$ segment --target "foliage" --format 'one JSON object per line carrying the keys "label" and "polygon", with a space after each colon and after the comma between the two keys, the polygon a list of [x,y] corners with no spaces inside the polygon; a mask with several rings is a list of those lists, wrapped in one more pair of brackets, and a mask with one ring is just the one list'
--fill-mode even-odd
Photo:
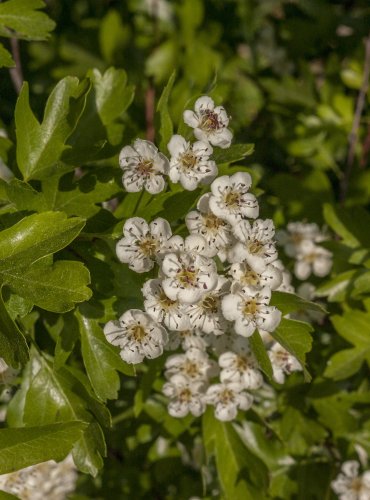
{"label": "foliage", "polygon": [[[240,499],[335,498],[330,485],[344,461],[357,458],[358,446],[370,454],[370,255],[369,90],[359,124],[353,162],[350,166],[348,154],[358,95],[363,84],[365,45],[370,16],[367,2],[289,1],[200,0],[104,2],[95,0],[81,1],[8,0],[0,3],[1,102],[0,173],[0,217],[0,358],[20,372],[13,383],[6,421],[0,424],[0,474],[51,459],[61,460],[71,451],[80,475],[76,491],[76,498],[211,498]],[[186,234],[180,220],[193,208],[202,191],[182,191],[175,183],[158,195],[124,192],[118,162],[119,151],[136,137],[153,139],[163,154],[173,132],[190,138],[190,130],[182,123],[182,113],[205,93],[228,110],[235,139],[230,149],[215,149],[213,158],[219,165],[219,175],[230,175],[241,170],[251,174],[264,218],[271,218],[278,229],[295,220],[326,225],[329,237],[320,244],[334,255],[331,276],[309,278],[316,288],[314,303],[289,293],[273,292],[272,301],[286,316],[272,336],[297,358],[304,371],[289,375],[283,385],[274,382],[271,362],[258,332],[251,337],[251,346],[267,381],[249,411],[240,411],[234,423],[219,422],[208,410],[201,419],[190,416],[177,420],[168,414],[162,391],[164,359],[147,360],[134,368],[121,360],[118,351],[106,341],[102,327],[128,309],[142,307],[141,289],[145,278],[118,262],[114,247],[127,217],[138,216],[147,220],[165,216],[180,235]],[[15,65],[10,39],[19,39],[25,81],[18,96],[6,69]],[[294,262],[280,250],[284,265],[293,272]],[[320,320],[312,325],[306,322],[308,313],[320,314]]]}

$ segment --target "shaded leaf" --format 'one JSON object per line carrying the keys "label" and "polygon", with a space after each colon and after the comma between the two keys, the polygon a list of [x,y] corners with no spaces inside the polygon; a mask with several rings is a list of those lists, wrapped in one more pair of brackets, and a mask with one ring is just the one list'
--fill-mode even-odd
{"label": "shaded leaf", "polygon": [[173,124],[168,108],[168,102],[171,91],[175,81],[176,75],[175,70],[171,75],[168,82],[163,91],[157,105],[157,111],[159,112],[160,120],[159,132],[160,136],[159,149],[164,152],[167,151],[167,145],[170,139],[173,134]]}
{"label": "shaded leaf", "polygon": [[226,149],[215,148],[213,153],[212,158],[216,163],[216,164],[231,163],[242,160],[247,156],[253,154],[254,150],[254,144],[235,144]]}
{"label": "shaded leaf", "polygon": [[18,368],[19,364],[24,365],[27,361],[29,357],[27,344],[23,335],[15,323],[11,318],[6,308],[2,297],[1,288],[0,286],[0,357],[4,359],[6,363],[14,368]]}

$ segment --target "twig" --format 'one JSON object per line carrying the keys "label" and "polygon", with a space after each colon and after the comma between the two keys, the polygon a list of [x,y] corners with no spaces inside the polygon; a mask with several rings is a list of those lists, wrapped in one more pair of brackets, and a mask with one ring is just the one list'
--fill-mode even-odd
{"label": "twig", "polygon": [[19,94],[24,80],[23,75],[20,55],[19,44],[18,39],[14,38],[10,38],[10,43],[12,55],[15,63],[15,67],[9,69],[11,79],[14,87],[18,95]]}
{"label": "twig", "polygon": [[358,131],[360,124],[361,117],[365,103],[366,95],[369,86],[370,64],[370,33],[365,41],[365,48],[364,71],[362,84],[357,99],[355,113],[351,131],[349,138],[349,145],[345,171],[341,182],[340,201],[343,205],[347,194],[350,176],[351,174],[355,156],[355,152],[358,136]]}

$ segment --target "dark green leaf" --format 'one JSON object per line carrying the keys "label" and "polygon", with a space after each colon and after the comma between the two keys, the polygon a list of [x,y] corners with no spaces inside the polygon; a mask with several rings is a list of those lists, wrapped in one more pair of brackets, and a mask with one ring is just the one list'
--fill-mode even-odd
{"label": "dark green leaf", "polygon": [[273,291],[271,300],[270,305],[276,306],[282,313],[284,315],[290,313],[294,311],[312,311],[316,312],[325,313],[326,312],[324,308],[318,304],[304,299],[293,293],[289,293],[276,291]]}
{"label": "dark green leaf", "polygon": [[162,93],[160,98],[158,102],[157,109],[160,115],[160,125],[159,129],[160,137],[160,150],[166,153],[167,149],[167,145],[170,139],[173,134],[173,124],[168,108],[168,102],[171,91],[175,81],[176,75],[175,70],[171,75],[167,84]]}
{"label": "dark green leaf", "polygon": [[75,443],[81,438],[82,433],[87,427],[87,423],[76,421],[58,423],[25,428],[9,428],[0,430],[0,474],[8,473],[32,465],[49,460],[62,461],[70,451]]}
{"label": "dark green leaf", "polygon": [[15,368],[19,367],[19,364],[24,365],[27,361],[29,356],[27,343],[23,335],[15,323],[11,318],[4,304],[0,286],[0,354],[7,364]]}
{"label": "dark green leaf", "polygon": [[267,354],[265,346],[257,329],[252,336],[248,339],[252,350],[259,364],[261,369],[267,376],[272,381],[273,371],[270,359]]}
{"label": "dark green leaf", "polygon": [[8,50],[6,50],[4,46],[1,43],[0,46],[0,68],[2,67],[6,67],[10,68],[15,66],[14,60]]}
{"label": "dark green leaf", "polygon": [[247,156],[253,154],[254,150],[254,144],[237,144],[233,145],[226,149],[215,148],[212,157],[214,161],[218,164],[231,163],[242,160]]}

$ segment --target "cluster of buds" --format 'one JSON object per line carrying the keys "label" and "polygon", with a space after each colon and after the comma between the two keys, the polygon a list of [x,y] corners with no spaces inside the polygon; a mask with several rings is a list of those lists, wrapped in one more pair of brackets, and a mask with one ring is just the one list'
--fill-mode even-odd
{"label": "cluster of buds", "polygon": [[279,326],[282,312],[270,305],[271,293],[282,285],[283,274],[274,239],[275,231],[273,221],[260,219],[258,201],[250,191],[252,182],[249,173],[241,172],[216,178],[218,171],[217,166],[211,158],[214,146],[225,148],[231,145],[232,134],[227,127],[229,120],[223,107],[215,107],[210,97],[201,97],[195,104],[195,111],[184,111],[184,121],[191,126],[198,141],[192,144],[176,134],[169,142],[168,148],[172,156],[169,160],[150,142],[137,139],[132,146],[125,146],[120,155],[120,163],[123,170],[123,184],[127,191],[137,191],[144,188],[154,195],[165,187],[165,173],[174,182],[180,182],[185,189],[193,190],[200,184],[210,184],[210,191],[199,198],[196,209],[185,215],[185,223],[190,234],[184,237],[172,234],[169,222],[159,217],[149,223],[140,217],[129,218],[124,224],[123,237],[116,245],[118,259],[139,274],[158,268],[158,277],[145,282],[142,291],[144,299],[144,311],[136,309],[128,310],[117,320],[108,322],[103,329],[109,343],[119,347],[122,359],[129,363],[140,363],[146,358],[157,358],[166,350],[178,349],[180,345],[184,352],[171,355],[166,359],[163,392],[169,399],[169,414],[181,418],[190,413],[197,417],[204,412],[207,404],[214,406],[216,418],[227,421],[236,418],[238,409],[247,410],[253,403],[253,392],[262,386],[263,378],[247,340],[257,330],[264,340],[273,366],[275,381],[282,383],[286,374],[302,369],[297,360],[272,339],[270,334]]}

